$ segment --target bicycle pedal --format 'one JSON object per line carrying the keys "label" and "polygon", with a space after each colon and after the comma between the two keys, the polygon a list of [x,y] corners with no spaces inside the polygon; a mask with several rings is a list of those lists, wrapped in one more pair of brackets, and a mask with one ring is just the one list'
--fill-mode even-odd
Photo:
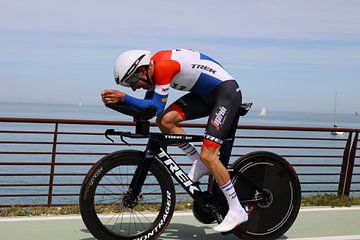
{"label": "bicycle pedal", "polygon": [[252,204],[244,206],[245,211],[246,211],[248,216],[250,216],[253,211],[255,210],[256,206],[255,204]]}

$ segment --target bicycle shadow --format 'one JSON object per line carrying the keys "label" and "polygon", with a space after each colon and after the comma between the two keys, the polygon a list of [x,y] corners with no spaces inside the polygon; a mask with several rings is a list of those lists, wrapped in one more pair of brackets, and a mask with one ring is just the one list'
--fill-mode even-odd
{"label": "bicycle shadow", "polygon": [[[187,224],[174,223],[170,224],[166,231],[157,239],[162,240],[175,240],[173,239],[182,240],[191,240],[189,239],[198,240],[208,240],[231,239],[239,239],[232,234],[224,235],[212,231],[212,226],[195,226]],[[83,238],[78,240],[97,240],[90,236],[89,238]],[[287,235],[284,235],[277,239],[281,240],[288,239]],[[81,229],[82,232],[90,234],[90,232],[86,229]]]}
{"label": "bicycle shadow", "polygon": [[[188,224],[174,223],[175,224],[170,224],[166,231],[161,235],[159,239],[164,240],[171,240],[175,239],[188,240],[192,239],[195,240],[209,240],[230,239],[239,239],[239,238],[231,234],[223,235],[221,233],[217,233],[212,230],[213,226],[207,225],[209,226],[193,226]],[[277,239],[280,239],[278,240],[288,239],[288,237],[284,235]]]}
{"label": "bicycle shadow", "polygon": [[[193,226],[188,224],[174,223],[169,225],[165,232],[161,234],[161,236],[157,239],[162,240],[170,240],[177,239],[190,240],[188,239],[200,240],[204,239],[209,240],[218,240],[219,238],[224,239],[233,239],[233,236],[229,235],[225,236],[221,235],[222,234],[212,232],[212,227],[208,226]],[[83,238],[78,240],[96,240],[95,238],[91,237],[87,238]],[[90,234],[90,232],[86,229],[81,229],[81,233],[82,232]]]}
{"label": "bicycle shadow", "polygon": [[221,235],[223,234],[213,232],[212,227],[213,226],[194,226],[189,224],[173,223],[175,224],[170,224],[166,231],[161,235],[159,239],[163,240],[182,239],[187,240],[191,239],[198,240],[219,240],[219,238],[224,239],[234,239],[234,238],[231,234],[226,236]]}

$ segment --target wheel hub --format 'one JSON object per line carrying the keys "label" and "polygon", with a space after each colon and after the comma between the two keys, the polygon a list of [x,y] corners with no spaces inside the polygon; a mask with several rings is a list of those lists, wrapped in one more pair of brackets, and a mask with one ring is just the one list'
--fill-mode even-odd
{"label": "wheel hub", "polygon": [[274,198],[273,200],[273,195],[271,191],[268,189],[263,189],[263,194],[261,194],[258,192],[256,193],[263,196],[260,197],[265,197],[264,201],[259,202],[257,205],[261,208],[267,208],[272,205]]}
{"label": "wheel hub", "polygon": [[122,201],[124,206],[124,207],[132,209],[138,205],[139,201],[137,197],[133,199],[134,198],[131,198],[129,194],[126,194],[123,199]]}

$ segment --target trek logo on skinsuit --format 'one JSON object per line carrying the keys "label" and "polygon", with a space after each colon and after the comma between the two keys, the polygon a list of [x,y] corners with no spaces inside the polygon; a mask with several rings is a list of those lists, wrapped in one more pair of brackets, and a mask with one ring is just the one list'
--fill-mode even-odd
{"label": "trek logo on skinsuit", "polygon": [[191,64],[192,68],[192,69],[196,69],[194,68],[204,70],[210,72],[214,74],[216,73],[216,70],[213,69],[205,65],[199,64]]}
{"label": "trek logo on skinsuit", "polygon": [[221,106],[221,108],[220,106],[218,112],[215,113],[215,119],[211,119],[210,121],[213,126],[218,130],[220,130],[221,126],[223,123],[225,119],[224,117],[226,113],[227,109],[225,107]]}

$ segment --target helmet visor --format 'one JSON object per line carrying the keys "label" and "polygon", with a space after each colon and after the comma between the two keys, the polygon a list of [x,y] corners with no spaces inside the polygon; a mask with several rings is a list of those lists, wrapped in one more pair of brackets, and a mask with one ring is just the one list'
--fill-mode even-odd
{"label": "helmet visor", "polygon": [[136,72],[127,79],[124,81],[130,85],[135,83],[142,78],[142,72],[140,71],[138,71]]}
{"label": "helmet visor", "polygon": [[126,87],[130,87],[131,85],[135,83],[142,78],[142,74],[141,71],[138,71],[136,72],[132,75],[126,79],[122,81],[119,80],[119,78],[115,78],[116,83],[122,85]]}

